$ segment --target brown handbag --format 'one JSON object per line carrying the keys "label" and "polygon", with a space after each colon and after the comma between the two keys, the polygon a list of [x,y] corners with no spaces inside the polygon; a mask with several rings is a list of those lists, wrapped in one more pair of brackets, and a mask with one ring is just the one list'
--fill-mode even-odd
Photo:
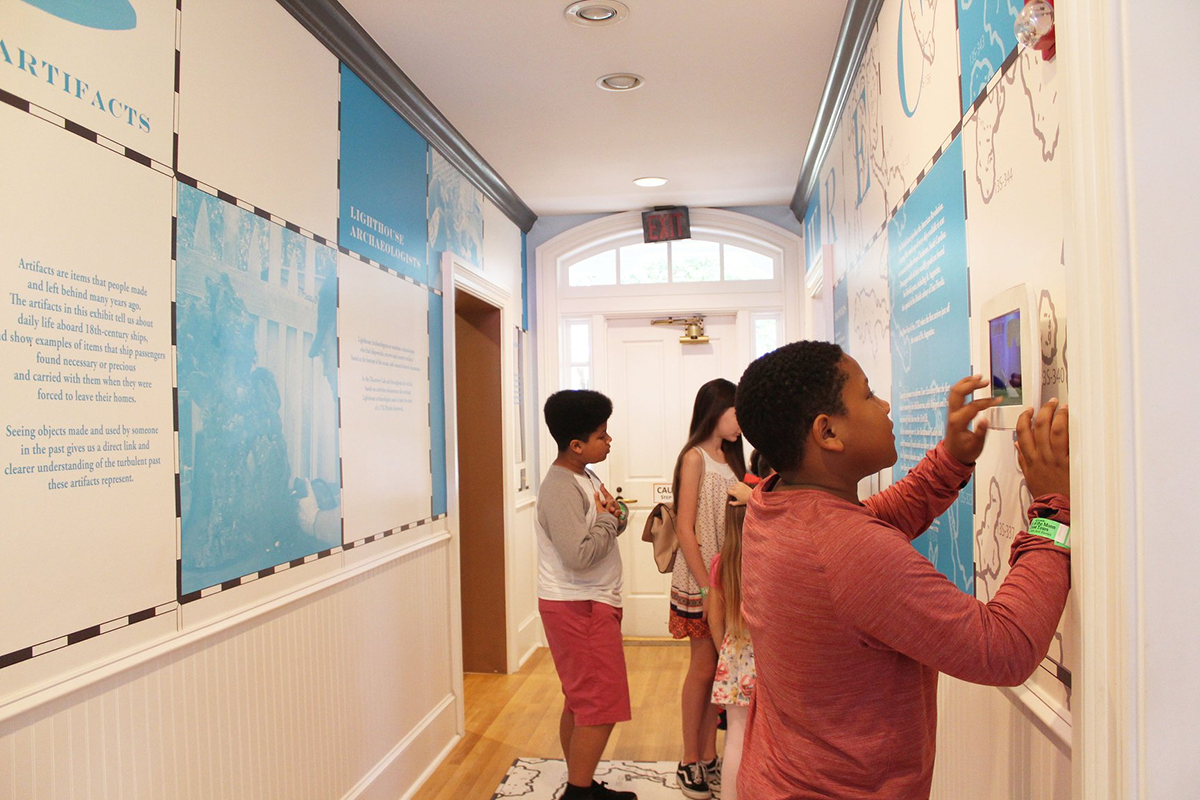
{"label": "brown handbag", "polygon": [[666,503],[657,503],[649,513],[642,534],[642,541],[653,544],[655,562],[660,573],[667,573],[673,571],[678,548],[678,541],[675,529],[675,512],[671,505]]}

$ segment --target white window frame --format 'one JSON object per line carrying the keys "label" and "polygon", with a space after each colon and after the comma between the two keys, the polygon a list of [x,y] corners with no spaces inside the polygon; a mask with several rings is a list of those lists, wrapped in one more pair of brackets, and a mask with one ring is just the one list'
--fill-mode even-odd
{"label": "white window frame", "polygon": [[783,291],[786,256],[786,245],[764,239],[761,231],[745,225],[731,226],[729,219],[703,219],[712,213],[733,213],[697,209],[692,212],[691,239],[742,248],[769,257],[774,265],[774,278],[766,280],[725,280],[722,257],[722,279],[715,281],[675,281],[669,268],[667,283],[620,283],[620,256],[617,252],[616,283],[588,286],[570,286],[569,269],[571,265],[608,251],[644,242],[638,213],[636,229],[623,229],[582,245],[557,257],[555,293],[565,299],[609,297],[632,297],[650,294],[661,295],[666,287],[672,295],[696,295],[716,292],[746,294]]}

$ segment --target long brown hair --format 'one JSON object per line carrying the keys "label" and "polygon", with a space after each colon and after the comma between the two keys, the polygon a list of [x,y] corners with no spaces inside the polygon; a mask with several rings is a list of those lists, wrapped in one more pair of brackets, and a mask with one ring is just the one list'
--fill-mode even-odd
{"label": "long brown hair", "polygon": [[[711,437],[722,415],[735,404],[736,385],[724,378],[716,378],[702,385],[696,394],[689,430],[689,438],[677,457],[673,475],[673,487],[674,507],[677,512],[680,486],[680,475],[684,455],[694,447]],[[734,441],[721,441],[721,448],[736,479],[741,480],[746,473],[743,439],[740,434]]]}
{"label": "long brown hair", "polygon": [[743,637],[748,634],[741,611],[741,593],[742,528],[746,512],[746,505],[726,503],[725,534],[720,556],[720,587],[723,594],[725,607],[725,627],[727,632],[735,638]]}

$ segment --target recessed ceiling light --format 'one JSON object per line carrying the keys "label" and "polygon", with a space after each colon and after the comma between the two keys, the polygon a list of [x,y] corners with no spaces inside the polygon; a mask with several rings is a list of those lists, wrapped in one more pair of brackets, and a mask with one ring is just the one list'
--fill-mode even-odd
{"label": "recessed ceiling light", "polygon": [[665,185],[669,181],[665,178],[659,177],[642,177],[634,179],[633,183],[638,186],[651,188]]}
{"label": "recessed ceiling light", "polygon": [[579,2],[574,2],[565,9],[564,13],[568,20],[576,24],[590,27],[615,24],[623,20],[628,16],[629,10],[625,4],[616,0],[583,0]]}
{"label": "recessed ceiling light", "polygon": [[633,90],[641,87],[644,83],[644,79],[640,76],[630,73],[613,73],[599,78],[596,82],[598,87],[607,91],[620,92]]}

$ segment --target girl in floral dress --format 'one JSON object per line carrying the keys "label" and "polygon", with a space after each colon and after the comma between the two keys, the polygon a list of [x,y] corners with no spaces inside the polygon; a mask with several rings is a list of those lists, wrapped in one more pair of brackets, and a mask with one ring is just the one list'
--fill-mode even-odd
{"label": "girl in floral dress", "polygon": [[722,772],[722,800],[737,800],[737,776],[740,763],[746,720],[755,685],[755,672],[753,647],[741,615],[741,532],[746,509],[744,503],[727,505],[724,541],[721,552],[713,561],[710,576],[711,587],[707,609],[709,623],[714,639],[722,641],[711,697],[712,704],[726,709],[727,725]]}

